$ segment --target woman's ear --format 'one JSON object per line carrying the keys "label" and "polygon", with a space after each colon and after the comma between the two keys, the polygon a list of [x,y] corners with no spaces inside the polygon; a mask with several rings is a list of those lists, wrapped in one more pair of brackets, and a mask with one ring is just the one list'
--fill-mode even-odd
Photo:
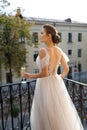
{"label": "woman's ear", "polygon": [[51,34],[48,34],[48,37],[51,38]]}

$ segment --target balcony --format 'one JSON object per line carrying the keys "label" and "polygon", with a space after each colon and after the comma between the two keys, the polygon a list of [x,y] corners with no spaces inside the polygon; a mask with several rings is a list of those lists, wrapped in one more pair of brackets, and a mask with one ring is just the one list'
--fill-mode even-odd
{"label": "balcony", "polygon": [[[33,97],[35,88],[36,80],[29,80],[31,81],[16,83],[1,85],[0,88],[0,130],[30,130],[30,121],[29,123],[30,117],[30,113]],[[75,105],[82,122],[85,129],[86,130],[87,128],[86,123],[87,125],[87,84],[80,83],[73,80],[68,79],[64,79],[64,81],[66,85],[73,102],[74,102]]]}

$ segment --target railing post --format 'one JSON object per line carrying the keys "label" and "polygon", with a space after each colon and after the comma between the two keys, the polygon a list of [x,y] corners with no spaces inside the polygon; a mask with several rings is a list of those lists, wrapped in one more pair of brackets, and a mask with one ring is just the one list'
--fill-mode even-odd
{"label": "railing post", "polygon": [[2,91],[2,87],[0,87],[0,99],[1,107],[1,111],[2,123],[2,130],[4,130],[4,117],[3,114],[4,116],[3,111],[3,104]]}
{"label": "railing post", "polygon": [[22,111],[22,100],[21,87],[21,82],[19,85],[19,94],[20,106],[20,120],[21,122],[20,129],[23,130],[23,124]]}
{"label": "railing post", "polygon": [[73,88],[71,89],[73,89],[72,96],[72,100],[74,104],[75,101],[75,90],[74,92],[75,83],[72,84]]}
{"label": "railing post", "polygon": [[11,118],[12,126],[12,130],[14,130],[14,126],[13,117],[13,102],[12,89],[12,85],[11,84],[9,85],[10,89],[10,100],[11,112]]}
{"label": "railing post", "polygon": [[[28,87],[27,85],[28,89],[28,107],[29,119],[29,126],[30,124],[30,115],[31,105],[30,92],[30,82],[27,83]],[[31,130],[31,126],[30,129]]]}
{"label": "railing post", "polygon": [[82,90],[82,86],[81,85],[79,86],[80,92],[80,100],[81,112],[81,120],[83,124],[83,103],[82,98],[83,100]]}

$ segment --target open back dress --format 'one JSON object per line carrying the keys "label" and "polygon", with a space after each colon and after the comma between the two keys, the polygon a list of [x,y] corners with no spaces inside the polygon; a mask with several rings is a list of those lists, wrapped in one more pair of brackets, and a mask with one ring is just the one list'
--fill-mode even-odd
{"label": "open back dress", "polygon": [[[61,57],[64,56],[65,60],[68,61],[68,57],[65,54],[60,48],[56,47],[54,51],[54,49],[52,50],[53,52],[51,56],[49,54],[47,50],[48,49],[43,48],[46,54],[41,60],[39,56],[38,55],[36,62],[39,69],[41,72],[41,69],[47,65],[49,68],[49,75],[48,77],[38,78],[36,84],[34,96],[31,111],[31,115],[30,119],[31,125],[31,130],[84,130],[78,114],[76,109],[68,93],[67,89],[63,80],[60,75],[57,74],[57,70],[59,66],[61,61]],[[60,55],[58,59],[57,58],[56,52],[57,50],[60,51]],[[55,62],[55,58],[56,58],[59,61]]]}

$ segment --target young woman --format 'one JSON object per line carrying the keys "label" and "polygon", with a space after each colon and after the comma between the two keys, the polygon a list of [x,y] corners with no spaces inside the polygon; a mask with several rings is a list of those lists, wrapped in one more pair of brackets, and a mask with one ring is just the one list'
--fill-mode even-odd
{"label": "young woman", "polygon": [[[65,85],[63,79],[67,74],[69,70],[69,67],[67,63],[68,62],[68,58],[65,54],[60,48],[56,46],[59,42],[59,37],[56,29],[54,26],[47,24],[43,26],[40,37],[40,41],[41,43],[45,43],[46,47],[39,50],[39,54],[36,61],[38,67],[40,71],[38,74],[32,74],[25,72],[23,72],[21,73],[23,77],[28,78],[38,78],[36,84],[34,97],[31,112],[31,119],[30,117],[31,125],[31,129],[34,130],[83,130],[83,127],[81,123],[80,119],[73,103],[69,95]],[[61,74],[59,75],[57,74],[57,70],[59,66],[60,64],[63,68],[63,70]]]}

